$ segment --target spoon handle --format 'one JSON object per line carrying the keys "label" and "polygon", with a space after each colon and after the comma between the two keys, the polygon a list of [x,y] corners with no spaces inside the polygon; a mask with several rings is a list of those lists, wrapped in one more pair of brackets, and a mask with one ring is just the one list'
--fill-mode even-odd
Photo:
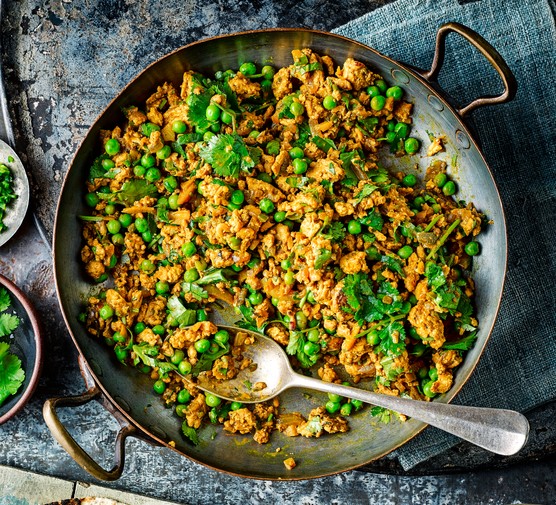
{"label": "spoon handle", "polygon": [[302,387],[340,395],[389,409],[424,422],[497,454],[510,455],[517,453],[526,443],[529,431],[529,425],[526,417],[515,411],[500,409],[473,407],[434,402],[427,402],[376,393],[351,387],[328,383],[312,378],[299,375],[294,373],[289,387]]}

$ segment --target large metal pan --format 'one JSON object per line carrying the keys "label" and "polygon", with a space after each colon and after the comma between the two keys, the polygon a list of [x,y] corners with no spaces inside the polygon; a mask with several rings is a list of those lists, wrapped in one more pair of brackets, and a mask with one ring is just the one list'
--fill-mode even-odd
{"label": "large metal pan", "polygon": [[[454,22],[441,26],[437,34],[436,51],[431,69],[427,72],[411,69],[363,45],[340,36],[309,30],[281,29],[250,32],[213,38],[186,46],[162,58],[144,70],[121,92],[93,124],[77,152],[65,179],[58,205],[54,234],[54,260],[56,285],[63,315],[84,366],[88,389],[82,396],[47,400],[44,407],[45,418],[54,436],[82,467],[99,479],[115,480],[123,470],[125,438],[130,435],[145,437],[209,467],[245,477],[269,479],[294,479],[319,477],[355,468],[383,456],[406,442],[424,428],[424,424],[412,419],[404,423],[380,424],[373,419],[368,409],[350,419],[351,429],[348,433],[314,439],[288,438],[276,433],[268,445],[259,445],[250,439],[220,433],[212,440],[216,428],[208,426],[201,433],[201,445],[193,446],[180,434],[180,422],[151,391],[150,380],[129,367],[121,366],[103,344],[90,337],[77,320],[91,286],[85,279],[79,259],[81,243],[80,224],[76,216],[85,212],[83,189],[90,164],[100,149],[99,132],[122,122],[121,108],[144,102],[163,80],[179,85],[184,71],[192,69],[208,73],[238,67],[243,61],[272,62],[276,67],[291,64],[291,49],[307,47],[330,56],[339,64],[350,56],[373,67],[390,82],[402,85],[408,98],[415,104],[413,135],[427,140],[426,130],[444,134],[447,139],[445,160],[457,155],[458,164],[451,171],[458,183],[459,197],[473,202],[493,221],[481,238],[482,254],[476,258],[474,269],[477,287],[477,302],[480,327],[477,343],[457,372],[453,389],[435,401],[448,402],[454,397],[471,375],[488,339],[497,316],[506,270],[506,234],[503,210],[497,189],[487,164],[462,117],[483,105],[505,103],[513,98],[517,85],[511,72],[498,53],[481,37],[469,29]],[[434,82],[443,63],[445,38],[449,32],[457,32],[485,56],[503,80],[506,91],[500,96],[479,98],[460,109],[453,108]],[[115,414],[123,429],[117,436],[115,466],[109,472],[100,467],[67,432],[56,416],[56,406],[81,404],[97,398]],[[323,402],[323,397],[292,391],[283,395],[284,409],[306,412]],[[286,471],[282,460],[291,455],[299,463],[294,471]],[[418,159],[422,171],[431,158],[410,157],[412,165]]]}

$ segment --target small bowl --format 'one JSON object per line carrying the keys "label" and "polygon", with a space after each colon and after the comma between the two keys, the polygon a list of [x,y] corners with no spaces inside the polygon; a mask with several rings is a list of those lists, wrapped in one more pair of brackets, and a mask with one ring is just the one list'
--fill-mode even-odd
{"label": "small bowl", "polygon": [[13,334],[14,338],[10,340],[10,352],[18,356],[22,363],[22,367],[25,372],[25,380],[16,394],[8,397],[0,407],[0,425],[15,415],[29,400],[37,386],[42,366],[42,335],[37,313],[24,293],[10,280],[0,274],[0,283],[11,295],[12,304],[9,310],[14,311],[20,320],[20,324]]}

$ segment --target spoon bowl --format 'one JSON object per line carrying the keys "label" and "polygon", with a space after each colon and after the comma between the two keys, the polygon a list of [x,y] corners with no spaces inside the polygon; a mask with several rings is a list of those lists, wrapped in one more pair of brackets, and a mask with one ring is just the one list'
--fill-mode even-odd
{"label": "spoon bowl", "polygon": [[420,401],[402,397],[385,395],[353,387],[330,383],[296,373],[292,368],[288,358],[281,346],[273,340],[256,332],[229,326],[219,325],[219,329],[225,329],[233,335],[239,331],[246,333],[252,338],[252,343],[243,347],[242,356],[250,360],[251,365],[240,371],[234,378],[225,380],[216,380],[206,373],[202,373],[196,378],[195,385],[204,391],[228,400],[244,403],[255,403],[269,400],[289,388],[306,388],[339,395],[389,409],[429,424],[497,454],[510,455],[517,453],[526,443],[529,431],[528,420],[521,414],[512,410],[472,407],[436,402]]}

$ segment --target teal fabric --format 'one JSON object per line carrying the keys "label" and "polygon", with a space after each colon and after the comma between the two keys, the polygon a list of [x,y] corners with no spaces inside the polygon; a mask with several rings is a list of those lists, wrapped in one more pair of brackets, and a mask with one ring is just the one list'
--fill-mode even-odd
{"label": "teal fabric", "polygon": [[[499,51],[516,76],[519,86],[518,94],[512,103],[480,109],[472,114],[478,138],[498,186],[506,213],[509,243],[508,273],[500,313],[487,349],[472,377],[454,403],[505,408],[526,411],[556,398],[556,231],[556,130],[555,126],[556,38],[553,3],[546,0],[483,0],[461,4],[454,0],[400,0],[376,10],[339,28],[335,32],[369,45],[387,56],[420,68],[429,68],[433,56],[436,30],[444,22],[457,21],[477,31]],[[462,105],[481,94],[498,94],[502,86],[500,81],[483,57],[457,35],[448,35],[447,56],[439,82]],[[408,469],[452,447],[459,440],[434,428],[428,428],[423,433],[394,453],[404,468]]]}

